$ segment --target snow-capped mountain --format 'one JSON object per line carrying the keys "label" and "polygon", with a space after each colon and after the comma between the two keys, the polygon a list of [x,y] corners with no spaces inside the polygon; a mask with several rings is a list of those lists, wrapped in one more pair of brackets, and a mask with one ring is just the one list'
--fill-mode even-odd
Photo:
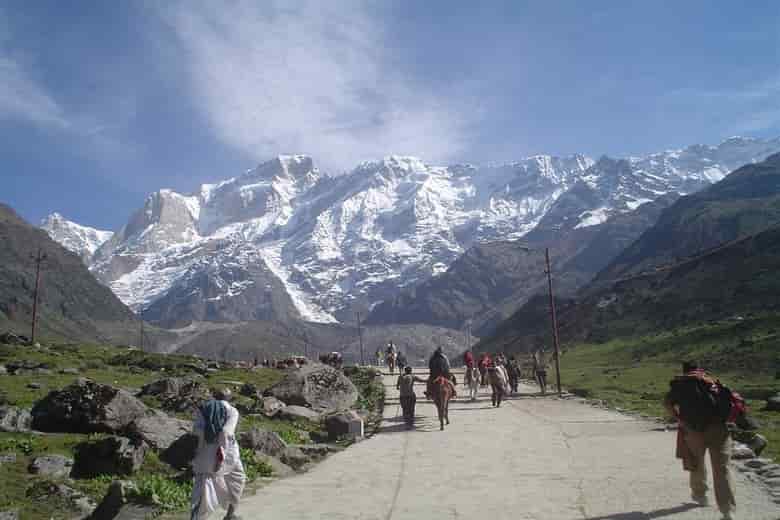
{"label": "snow-capped mountain", "polygon": [[77,224],[66,219],[61,214],[54,212],[41,221],[40,227],[46,231],[52,239],[59,243],[67,249],[78,254],[83,260],[88,266],[96,250],[113,236],[113,232],[100,230],[93,228]]}
{"label": "snow-capped mountain", "polygon": [[737,166],[758,160],[780,150],[780,139],[769,141],[734,138],[715,146],[697,146],[619,161],[604,157],[596,161],[580,155],[562,158],[540,155],[509,164],[482,166],[431,166],[416,158],[394,156],[358,165],[352,172],[335,178],[321,173],[307,156],[281,156],[237,177],[204,186],[189,196],[162,189],[152,194],[122,229],[95,252],[90,268],[130,306],[150,313],[147,317],[171,324],[194,319],[224,320],[289,317],[325,322],[354,320],[354,310],[370,308],[381,300],[395,296],[401,288],[423,281],[443,271],[471,245],[484,241],[519,238],[536,227],[554,229],[591,226],[671,191],[689,193],[720,179]]}

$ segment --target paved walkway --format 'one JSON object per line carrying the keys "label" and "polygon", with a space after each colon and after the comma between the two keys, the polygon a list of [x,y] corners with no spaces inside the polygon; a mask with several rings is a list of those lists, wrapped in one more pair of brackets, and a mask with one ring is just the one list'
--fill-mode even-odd
{"label": "paved walkway", "polygon": [[[388,394],[384,421],[379,434],[329,458],[306,474],[274,482],[243,502],[240,513],[244,520],[275,520],[298,519],[340,520],[463,519],[483,520],[522,519],[555,520],[642,520],[659,518],[671,520],[720,519],[716,508],[696,508],[690,501],[686,475],[674,457],[674,432],[664,432],[656,423],[638,420],[564,399],[535,396],[533,388],[521,387],[521,395],[493,409],[487,392],[483,390],[475,403],[457,399],[450,407],[451,426],[440,433],[434,407],[423,399],[418,401],[416,430],[407,431],[401,422],[394,377],[384,378]],[[741,474],[734,474],[737,482],[738,519],[779,520],[780,509],[762,488],[748,483]]]}

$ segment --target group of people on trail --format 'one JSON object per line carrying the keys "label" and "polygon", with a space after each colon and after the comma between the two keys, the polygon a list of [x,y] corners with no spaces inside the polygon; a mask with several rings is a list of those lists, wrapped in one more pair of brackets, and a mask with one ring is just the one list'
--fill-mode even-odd
{"label": "group of people on trail", "polygon": [[[492,356],[487,353],[481,353],[479,359],[475,360],[474,354],[469,350],[463,355],[463,364],[468,370],[476,366],[480,375],[480,385],[484,387],[489,385],[489,374],[495,367],[501,367],[501,377],[506,378],[510,391],[515,394],[518,392],[518,387],[521,376],[521,366],[520,361],[514,354],[507,358],[503,353],[497,353]],[[532,375],[540,387],[541,393],[545,396],[547,388],[547,375],[548,363],[543,349],[540,348],[531,355]]]}
{"label": "group of people on trail", "polygon": [[409,365],[405,354],[396,348],[395,344],[390,340],[384,350],[378,347],[375,353],[377,368],[384,365],[391,369],[391,373],[396,366],[399,370],[399,373],[404,374],[404,368]]}

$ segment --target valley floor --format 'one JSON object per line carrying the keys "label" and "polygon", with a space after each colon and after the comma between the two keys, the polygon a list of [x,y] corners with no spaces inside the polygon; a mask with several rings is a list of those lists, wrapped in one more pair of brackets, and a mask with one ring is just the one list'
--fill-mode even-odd
{"label": "valley floor", "polygon": [[[485,388],[474,403],[459,397],[450,407],[451,426],[440,433],[434,407],[422,398],[418,401],[416,430],[406,431],[401,421],[394,376],[385,376],[387,399],[380,433],[324,461],[307,474],[277,481],[244,499],[240,512],[243,518],[350,520],[444,518],[571,520],[720,519],[716,508],[697,508],[691,503],[686,474],[674,456],[675,433],[659,424],[588,406],[572,400],[536,396],[536,388],[521,386],[521,395],[494,409]],[[766,489],[735,470],[739,519],[776,520],[780,515],[780,508]]]}

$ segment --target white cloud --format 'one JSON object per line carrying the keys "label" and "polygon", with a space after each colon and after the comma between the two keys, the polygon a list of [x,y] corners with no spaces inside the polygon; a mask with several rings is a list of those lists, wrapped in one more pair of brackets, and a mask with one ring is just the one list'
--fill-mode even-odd
{"label": "white cloud", "polygon": [[15,61],[7,57],[0,56],[0,119],[13,119],[29,121],[39,125],[64,129],[70,125],[64,115],[62,107],[37,83],[31,79],[25,70]]}
{"label": "white cloud", "polygon": [[442,99],[418,85],[392,64],[395,58],[385,46],[382,22],[368,10],[369,3],[307,1],[295,2],[259,2],[238,1],[227,4],[204,1],[197,3],[188,1],[162,11],[162,17],[173,29],[180,47],[176,53],[185,59],[191,93],[209,120],[216,137],[256,160],[280,153],[309,153],[328,167],[342,168],[353,165],[357,160],[380,157],[389,153],[418,155],[430,161],[446,160],[459,152],[463,144],[464,121],[455,102]]}

